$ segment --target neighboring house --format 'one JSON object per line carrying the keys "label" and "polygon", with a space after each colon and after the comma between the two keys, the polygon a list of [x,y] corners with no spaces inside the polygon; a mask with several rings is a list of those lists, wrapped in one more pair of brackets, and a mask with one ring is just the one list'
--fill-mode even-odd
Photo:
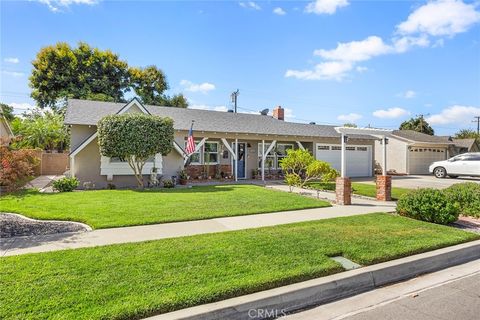
{"label": "neighboring house", "polygon": [[[109,182],[119,186],[132,186],[136,184],[132,171],[126,162],[101,156],[97,140],[97,122],[106,115],[130,112],[138,112],[172,118],[174,122],[175,135],[174,148],[171,153],[165,156],[157,155],[144,167],[143,173],[148,176],[154,166],[165,177],[178,176],[178,172],[183,169],[185,161],[184,148],[192,120],[194,120],[194,134],[198,151],[191,156],[191,162],[186,169],[191,178],[197,178],[206,168],[205,164],[209,163],[209,175],[233,176],[236,163],[238,179],[250,179],[252,175],[261,176],[261,163],[264,158],[264,171],[279,171],[279,162],[290,148],[304,148],[312,152],[316,158],[330,162],[334,168],[340,169],[340,136],[332,126],[295,123],[284,121],[284,109],[280,107],[274,109],[273,116],[155,106],[143,105],[135,98],[127,104],[70,99],[68,103],[65,119],[65,123],[71,127],[71,139],[70,166],[71,174],[75,176],[82,182],[90,181],[95,183],[97,187],[105,187]],[[373,170],[374,138],[370,136],[350,136],[347,145],[347,176],[372,176]]]}
{"label": "neighboring house", "polygon": [[[444,160],[454,155],[452,153],[453,141],[447,137],[432,136],[411,130],[395,130],[388,139],[387,150],[387,171],[402,174],[428,174],[428,168],[431,163],[437,161]],[[380,166],[382,162],[382,158],[380,141],[375,141],[375,162]]]}
{"label": "neighboring house", "polygon": [[3,145],[8,145],[14,136],[10,126],[8,122],[4,116],[3,113],[0,113],[0,140]]}
{"label": "neighboring house", "polygon": [[452,139],[452,140],[454,144],[454,153],[455,155],[469,152],[480,152],[480,144],[478,140],[471,138],[473,139]]}

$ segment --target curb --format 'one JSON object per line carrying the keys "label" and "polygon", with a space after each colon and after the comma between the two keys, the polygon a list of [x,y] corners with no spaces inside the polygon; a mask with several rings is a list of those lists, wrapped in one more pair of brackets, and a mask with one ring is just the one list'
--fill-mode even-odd
{"label": "curb", "polygon": [[263,319],[280,317],[290,313],[349,297],[383,286],[397,282],[407,280],[425,274],[475,260],[480,258],[480,240],[466,243],[411,256],[357,269],[281,287],[213,303],[193,307],[147,318],[149,320],[183,319],[194,320],[221,319]]}

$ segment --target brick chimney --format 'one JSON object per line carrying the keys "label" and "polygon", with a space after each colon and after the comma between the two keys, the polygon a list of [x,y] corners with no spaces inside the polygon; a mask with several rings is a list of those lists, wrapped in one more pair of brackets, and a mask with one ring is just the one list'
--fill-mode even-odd
{"label": "brick chimney", "polygon": [[284,109],[280,106],[278,106],[273,109],[273,116],[275,119],[282,120],[283,122],[284,118]]}

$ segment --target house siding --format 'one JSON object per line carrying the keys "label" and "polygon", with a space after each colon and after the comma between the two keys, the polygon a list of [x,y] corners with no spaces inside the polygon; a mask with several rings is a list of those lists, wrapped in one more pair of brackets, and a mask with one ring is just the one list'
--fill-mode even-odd
{"label": "house siding", "polygon": [[[402,140],[397,139],[394,137],[390,137],[387,146],[387,171],[394,171],[398,173],[407,173],[407,149],[408,143]],[[380,170],[384,169],[383,168],[383,145],[381,145],[378,139],[375,143],[375,149],[374,153],[375,157],[375,163]]]}

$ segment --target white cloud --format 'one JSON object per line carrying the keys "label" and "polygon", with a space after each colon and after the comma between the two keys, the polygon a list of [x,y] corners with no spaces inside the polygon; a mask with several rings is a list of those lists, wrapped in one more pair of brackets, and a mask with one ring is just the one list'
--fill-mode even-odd
{"label": "white cloud", "polygon": [[286,13],[286,11],[280,7],[277,7],[273,9],[273,13],[279,15],[285,15]]}
{"label": "white cloud", "polygon": [[417,96],[417,93],[413,90],[408,90],[399,94],[398,95],[398,96],[402,97],[406,99],[411,99]]}
{"label": "white cloud", "polygon": [[358,120],[362,118],[362,115],[355,113],[350,113],[348,114],[343,114],[338,116],[337,119],[341,121],[344,121],[354,123]]}
{"label": "white cloud", "polygon": [[305,12],[310,13],[319,14],[317,15],[324,14],[334,14],[338,8],[340,8],[348,6],[349,4],[348,0],[316,0],[316,1],[308,3],[306,7],[305,8]]}
{"label": "white cloud", "polygon": [[467,31],[472,26],[480,21],[480,13],[476,11],[475,4],[467,4],[458,0],[440,0],[438,1],[432,1],[420,7],[410,14],[406,21],[400,23],[397,27],[397,31],[401,34],[407,34],[424,33],[433,36],[450,36]]}
{"label": "white cloud", "polygon": [[394,108],[389,108],[385,110],[383,109],[377,110],[373,112],[373,116],[377,117],[378,118],[388,118],[390,119],[397,118],[411,114],[410,113],[410,112],[402,108],[396,107],[392,107]]}
{"label": "white cloud", "polygon": [[182,85],[186,91],[195,92],[200,92],[205,94],[206,93],[215,89],[215,85],[207,82],[196,84],[190,81],[186,80],[181,80],[179,85]]}
{"label": "white cloud", "polygon": [[23,77],[25,73],[12,71],[2,70],[2,74],[4,74],[8,76],[11,76],[16,78]]}
{"label": "white cloud", "polygon": [[99,0],[37,0],[37,1],[46,5],[47,5],[49,9],[53,12],[61,12],[63,7],[64,8],[68,8],[69,6],[73,4],[78,5],[93,5],[97,4],[101,1]]}
{"label": "white cloud", "polygon": [[18,58],[14,57],[7,57],[9,58],[5,58],[4,61],[4,62],[8,63],[17,64],[20,62]]}
{"label": "white cloud", "polygon": [[439,114],[435,114],[430,116],[426,119],[429,123],[434,125],[449,124],[470,124],[474,116],[480,116],[480,107],[455,105],[446,108],[442,110]]}
{"label": "white cloud", "polygon": [[358,66],[355,68],[357,72],[362,73],[368,71],[368,68],[363,66]]}
{"label": "white cloud", "polygon": [[320,49],[314,51],[314,54],[328,60],[353,61],[351,62],[359,61],[363,61],[371,59],[372,57],[388,53],[392,51],[391,47],[385,44],[381,38],[377,36],[372,36],[360,41],[354,41],[346,43],[338,43],[336,49],[328,50]]}
{"label": "white cloud", "polygon": [[193,104],[195,105],[191,105],[187,108],[192,109],[202,110],[219,111],[224,112],[228,111],[228,108],[225,106],[212,106],[201,104]]}
{"label": "white cloud", "polygon": [[239,2],[239,5],[244,8],[256,10],[261,10],[261,8],[256,2],[252,1],[247,1],[249,2]]}
{"label": "white cloud", "polygon": [[285,73],[285,77],[291,77],[299,79],[310,80],[335,80],[340,81],[344,79],[348,72],[352,70],[353,67],[351,62],[345,61],[328,61],[316,65],[313,70],[305,70],[301,71],[297,70],[289,70]]}
{"label": "white cloud", "polygon": [[8,103],[9,106],[13,107],[13,113],[18,115],[23,113],[26,112],[28,113],[36,108],[34,105],[27,103],[19,103],[11,102],[13,103]]}
{"label": "white cloud", "polygon": [[[336,48],[328,50],[324,49],[316,49],[313,54],[320,57],[325,61],[318,63],[313,70],[288,70],[284,76],[311,80],[328,79],[341,80],[352,70],[362,71],[364,67],[354,66],[361,61],[367,61],[377,56],[389,54],[399,54],[404,53],[415,47],[434,47],[443,46],[443,39],[430,40],[430,36],[451,36],[465,31],[474,24],[480,21],[480,13],[475,10],[475,4],[468,5],[458,0],[440,0],[427,3],[411,13],[407,20],[398,25],[396,35],[387,43],[381,38],[377,36],[370,36],[362,40],[343,43],[338,43]],[[321,0],[307,4],[306,12],[325,13],[334,13],[337,6],[329,11],[325,9],[334,4],[349,5],[347,0]],[[330,68],[336,65],[337,71],[341,65],[343,69],[334,75],[325,75],[322,71],[326,66]]]}

